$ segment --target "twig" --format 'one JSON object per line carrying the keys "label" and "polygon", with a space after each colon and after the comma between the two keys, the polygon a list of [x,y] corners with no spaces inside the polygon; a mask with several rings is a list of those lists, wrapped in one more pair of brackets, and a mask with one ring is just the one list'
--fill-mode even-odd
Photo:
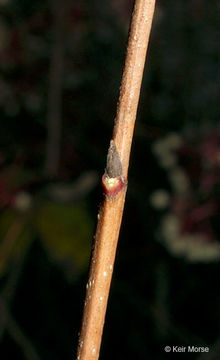
{"label": "twig", "polygon": [[155,4],[155,0],[136,0],[133,12],[126,58],[121,87],[113,136],[108,153],[106,170],[102,180],[105,193],[105,198],[101,209],[98,215],[98,221],[95,239],[95,245],[91,261],[89,279],[87,285],[87,289],[81,330],[78,349],[77,360],[97,360],[99,356],[100,347],[105,316],[118,238],[125,200],[130,151],[142,79],[145,60],[151,27]]}

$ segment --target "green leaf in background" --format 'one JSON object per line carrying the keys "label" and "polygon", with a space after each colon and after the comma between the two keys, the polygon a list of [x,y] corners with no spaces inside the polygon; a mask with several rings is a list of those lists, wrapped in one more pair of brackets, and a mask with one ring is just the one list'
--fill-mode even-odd
{"label": "green leaf in background", "polygon": [[81,203],[77,203],[66,205],[62,205],[51,202],[43,202],[39,209],[36,218],[36,226],[44,245],[53,259],[62,265],[68,276],[72,276],[74,269],[74,273],[85,270],[88,265],[89,256],[91,247],[91,242],[93,226],[92,222],[86,210]]}

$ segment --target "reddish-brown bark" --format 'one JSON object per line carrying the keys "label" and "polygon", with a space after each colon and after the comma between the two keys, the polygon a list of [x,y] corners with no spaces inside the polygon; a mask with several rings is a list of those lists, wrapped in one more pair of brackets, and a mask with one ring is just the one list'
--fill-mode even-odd
{"label": "reddish-brown bark", "polygon": [[[105,189],[105,198],[98,216],[98,222],[95,237],[95,243],[90,268],[89,280],[88,280],[81,331],[79,341],[77,360],[98,360],[99,354],[104,322],[116,251],[119,232],[123,213],[127,182],[127,177],[132,139],[141,85],[146,54],[151,28],[152,21],[155,5],[155,0],[136,0],[133,12],[124,70],[122,80],[115,124],[111,143],[107,158],[111,164],[107,164],[106,171],[104,178],[109,177],[110,181],[110,187],[108,192],[108,185]],[[112,183],[118,178],[120,189],[112,192]],[[112,149],[113,145],[117,149]]]}

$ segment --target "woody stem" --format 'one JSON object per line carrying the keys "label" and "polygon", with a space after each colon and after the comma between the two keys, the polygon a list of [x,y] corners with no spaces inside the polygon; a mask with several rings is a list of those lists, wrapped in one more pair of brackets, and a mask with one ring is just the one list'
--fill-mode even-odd
{"label": "woody stem", "polygon": [[117,244],[124,206],[130,152],[137,109],[146,55],[155,5],[155,0],[136,0],[133,12],[127,51],[121,86],[116,118],[113,135],[108,154],[108,161],[110,157],[110,166],[107,166],[107,173],[111,172],[110,179],[119,178],[120,190],[113,193],[107,190],[105,196],[98,218],[94,248],[90,266],[89,280],[88,281],[80,336],[77,356],[77,360],[98,360],[105,316],[114,263]]}

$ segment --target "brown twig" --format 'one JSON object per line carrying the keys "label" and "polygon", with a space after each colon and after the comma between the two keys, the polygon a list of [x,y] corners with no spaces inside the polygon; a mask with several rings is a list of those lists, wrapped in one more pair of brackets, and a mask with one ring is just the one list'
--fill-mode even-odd
{"label": "brown twig", "polygon": [[136,0],[133,12],[126,58],[121,87],[113,136],[108,153],[106,170],[102,180],[105,193],[105,199],[98,215],[98,221],[95,239],[95,245],[91,261],[89,279],[87,285],[87,289],[81,330],[78,349],[77,360],[97,360],[99,356],[100,347],[105,316],[118,238],[123,211],[126,192],[127,176],[131,145],[142,79],[145,60],[151,27],[155,4],[155,0]]}

